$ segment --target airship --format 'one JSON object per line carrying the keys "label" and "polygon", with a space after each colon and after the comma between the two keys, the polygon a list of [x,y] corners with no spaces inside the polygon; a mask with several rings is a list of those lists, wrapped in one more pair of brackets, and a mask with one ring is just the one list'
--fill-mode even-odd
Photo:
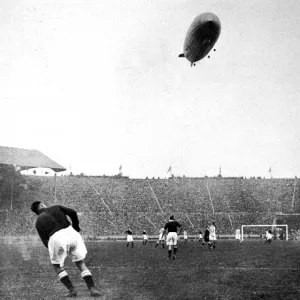
{"label": "airship", "polygon": [[200,14],[196,17],[190,26],[186,35],[184,43],[183,53],[178,56],[180,57],[184,57],[191,62],[191,66],[195,66],[195,62],[196,62],[204,58],[211,50],[214,46],[218,39],[221,31],[221,24],[219,18],[213,13],[208,12]]}

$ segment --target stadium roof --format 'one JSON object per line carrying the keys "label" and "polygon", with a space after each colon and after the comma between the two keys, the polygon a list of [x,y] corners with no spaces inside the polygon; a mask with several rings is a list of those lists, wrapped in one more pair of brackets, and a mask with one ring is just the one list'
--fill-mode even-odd
{"label": "stadium roof", "polygon": [[21,169],[40,168],[47,168],[51,169],[56,172],[66,171],[66,169],[39,151],[35,150],[24,149],[0,146],[0,165],[12,165],[21,167]]}

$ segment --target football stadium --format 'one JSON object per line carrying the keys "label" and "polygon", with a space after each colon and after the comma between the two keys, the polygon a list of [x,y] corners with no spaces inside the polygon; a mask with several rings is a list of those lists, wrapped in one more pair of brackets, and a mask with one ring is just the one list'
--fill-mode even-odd
{"label": "football stadium", "polygon": [[[1,266],[1,298],[6,299],[60,299],[64,290],[49,261],[48,252],[38,237],[35,226],[36,217],[30,209],[32,201],[42,201],[49,206],[58,204],[73,208],[77,212],[82,235],[85,241],[88,251],[86,263],[93,275],[96,284],[103,294],[102,299],[296,299],[300,296],[299,283],[299,220],[300,194],[298,179],[224,178],[220,175],[213,178],[200,178],[132,179],[119,175],[110,177],[76,176],[24,176],[11,165],[2,165],[1,233]],[[170,215],[174,215],[176,219],[188,233],[188,240],[184,244],[182,231],[179,235],[177,260],[168,260],[167,247],[155,246],[158,239],[159,230],[169,219]],[[65,267],[77,288],[79,300],[89,298],[84,284],[72,262],[67,258]],[[199,231],[203,232],[212,222],[216,223],[216,248],[212,250],[198,241]],[[134,247],[126,247],[126,236],[125,232],[129,227],[133,233]],[[243,227],[243,240],[241,244],[235,242],[235,230]],[[265,243],[265,233],[268,229],[272,230],[272,241],[269,245]],[[146,231],[150,241],[144,246],[142,242],[142,231]],[[278,228],[283,228],[280,235],[276,233]],[[256,225],[248,227],[244,225]]]}
{"label": "football stadium", "polygon": [[69,298],[115,300],[186,300],[257,300],[300,300],[300,71],[300,0],[258,0],[248,1],[200,0],[87,0],[2,0],[0,6],[0,99],[1,103],[0,174],[0,300],[53,300]]}

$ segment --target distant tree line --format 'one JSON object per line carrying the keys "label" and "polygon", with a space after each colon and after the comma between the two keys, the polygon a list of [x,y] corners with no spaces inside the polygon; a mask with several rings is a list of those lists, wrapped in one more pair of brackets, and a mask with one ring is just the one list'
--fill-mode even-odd
{"label": "distant tree line", "polygon": [[20,194],[25,187],[26,189],[26,182],[24,178],[20,173],[20,172],[16,170],[14,166],[10,165],[0,165],[0,208],[9,207],[12,199],[18,199]]}

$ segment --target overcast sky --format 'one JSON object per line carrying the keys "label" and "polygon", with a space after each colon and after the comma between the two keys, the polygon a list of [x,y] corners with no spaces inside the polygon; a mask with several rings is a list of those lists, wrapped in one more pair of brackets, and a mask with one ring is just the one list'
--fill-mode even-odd
{"label": "overcast sky", "polygon": [[[197,176],[217,176],[221,164],[223,176],[257,176],[268,177],[270,165],[274,177],[293,177],[300,174],[300,1],[265,0],[247,1],[112,0],[108,1],[88,0],[57,1],[27,0],[0,0],[0,76],[1,126],[0,145],[40,150],[54,160],[76,173],[83,172],[89,174],[116,174],[122,163],[123,174],[132,177],[164,177],[170,165],[175,175]],[[202,12],[213,12],[219,17],[222,25],[221,33],[210,58],[205,58],[192,68],[187,60],[177,56],[182,53],[185,35],[193,19]]]}

